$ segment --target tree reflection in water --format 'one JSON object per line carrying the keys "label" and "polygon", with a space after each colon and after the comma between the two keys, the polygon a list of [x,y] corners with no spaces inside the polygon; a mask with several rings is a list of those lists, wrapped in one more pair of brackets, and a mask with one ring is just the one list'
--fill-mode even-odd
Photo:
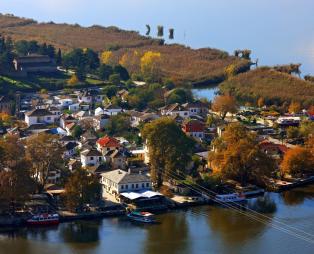
{"label": "tree reflection in water", "polygon": [[185,212],[174,213],[164,214],[162,217],[162,223],[158,225],[154,226],[148,227],[148,235],[145,244],[144,249],[144,253],[148,254],[163,253],[190,253],[189,248],[190,244],[189,243],[188,227],[186,219],[187,219]]}
{"label": "tree reflection in water", "polygon": [[[241,245],[246,242],[255,238],[258,236],[263,234],[267,227],[267,225],[271,223],[272,215],[267,213],[268,220],[264,218],[265,224],[250,218],[249,217],[234,210],[229,208],[215,207],[209,211],[208,222],[214,234],[217,234],[217,238],[221,239],[223,246],[232,252],[232,247]],[[267,197],[263,199],[255,199],[249,202],[249,206],[252,207],[259,208],[259,209],[265,205],[273,208],[274,201]],[[244,213],[250,214],[251,212],[243,210]]]}
{"label": "tree reflection in water", "polygon": [[286,205],[291,206],[295,206],[303,204],[306,199],[314,199],[314,185],[310,185],[310,186],[302,188],[299,188],[289,191],[282,192],[280,195]]}
{"label": "tree reflection in water", "polygon": [[60,228],[60,237],[62,238],[62,242],[68,243],[70,246],[76,249],[80,249],[84,248],[84,246],[89,249],[93,248],[98,246],[100,238],[99,231],[99,230],[102,225],[102,221],[101,221],[95,220],[97,221],[80,221],[62,224]]}

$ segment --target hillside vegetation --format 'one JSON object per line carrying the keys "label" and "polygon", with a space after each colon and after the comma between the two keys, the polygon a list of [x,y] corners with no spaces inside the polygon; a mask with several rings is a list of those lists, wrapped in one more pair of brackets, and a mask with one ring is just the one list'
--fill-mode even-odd
{"label": "hillside vegetation", "polygon": [[[232,64],[239,70],[244,70],[248,68],[249,62],[239,58],[230,56],[225,52],[218,50],[209,48],[196,50],[180,45],[164,45],[162,40],[145,37],[133,31],[125,31],[115,27],[108,27],[94,26],[86,28],[78,25],[56,24],[52,22],[46,23],[38,23],[34,20],[5,15],[0,15],[0,34],[11,37],[14,41],[21,40],[35,40],[42,43],[53,44],[56,48],[60,48],[64,51],[68,51],[75,48],[90,48],[99,52],[109,49],[113,51],[113,57],[118,61],[126,54],[132,55],[136,50],[140,55],[147,51],[156,51],[162,53],[161,69],[164,77],[171,78],[179,83],[185,83],[189,82],[194,83],[202,82],[209,83],[217,83],[223,81],[225,77],[225,68]],[[139,63],[132,63],[125,67],[139,69]]]}
{"label": "hillside vegetation", "polygon": [[269,68],[264,67],[237,75],[222,83],[220,87],[224,93],[231,93],[240,99],[254,103],[261,97],[269,104],[296,101],[301,102],[305,107],[314,103],[314,84],[312,83],[288,74],[282,73]]}

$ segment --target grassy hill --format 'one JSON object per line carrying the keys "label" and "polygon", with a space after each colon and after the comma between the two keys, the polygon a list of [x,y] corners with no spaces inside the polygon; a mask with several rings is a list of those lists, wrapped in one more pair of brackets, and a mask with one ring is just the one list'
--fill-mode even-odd
{"label": "grassy hill", "polygon": [[[135,50],[141,53],[150,50],[161,52],[162,56],[162,72],[165,77],[169,77],[180,83],[185,83],[189,82],[194,83],[202,82],[209,83],[217,83],[223,81],[225,77],[225,68],[233,63],[239,69],[246,69],[249,63],[245,60],[230,56],[225,52],[215,49],[200,49],[196,50],[180,45],[163,45],[163,41],[142,36],[133,31],[127,31],[114,27],[104,27],[98,26],[86,27],[82,27],[78,25],[56,24],[52,22],[48,23],[39,23],[31,19],[19,18],[14,16],[0,15],[0,35],[9,36],[14,40],[36,40],[42,43],[45,42],[53,45],[66,51],[76,48],[90,48],[100,52],[107,49],[113,49],[115,60],[120,59],[124,53],[132,54]],[[139,70],[139,64],[133,64],[127,67]]]}
{"label": "grassy hill", "polygon": [[241,100],[255,102],[261,97],[270,103],[281,103],[285,101],[291,102],[292,101],[298,101],[304,104],[304,106],[314,104],[314,83],[306,81],[297,77],[276,71],[272,69],[264,67],[244,73],[238,75],[220,84],[220,87],[223,92],[230,92],[236,95]]}

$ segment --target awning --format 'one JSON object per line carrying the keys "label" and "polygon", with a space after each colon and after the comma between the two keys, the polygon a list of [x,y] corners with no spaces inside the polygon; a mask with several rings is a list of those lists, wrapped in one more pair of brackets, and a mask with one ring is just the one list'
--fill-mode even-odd
{"label": "awning", "polygon": [[141,192],[124,192],[120,194],[122,196],[131,200],[134,200],[140,198],[152,198],[158,196],[163,196],[163,195],[157,192],[151,191],[143,191]]}

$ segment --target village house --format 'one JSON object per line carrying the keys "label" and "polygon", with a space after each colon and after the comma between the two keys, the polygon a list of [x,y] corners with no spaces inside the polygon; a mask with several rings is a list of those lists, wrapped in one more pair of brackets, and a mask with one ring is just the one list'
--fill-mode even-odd
{"label": "village house", "polygon": [[81,151],[80,155],[82,167],[86,168],[87,167],[92,167],[96,166],[96,167],[103,163],[103,157],[101,153],[98,150],[94,149],[89,149]]}
{"label": "village house", "polygon": [[31,73],[43,72],[44,73],[52,73],[57,72],[57,66],[54,60],[52,59],[48,56],[47,55],[43,55],[31,54],[31,55],[16,57],[13,61],[14,68],[18,75],[21,76],[26,76]]}
{"label": "village house", "polygon": [[63,114],[60,118],[60,127],[64,129],[65,129],[68,124],[72,123],[76,123],[79,121],[76,119],[71,115],[67,114]]}
{"label": "village house", "polygon": [[114,196],[118,196],[119,194],[124,192],[135,191],[150,190],[152,187],[152,183],[150,177],[141,173],[137,174],[118,169],[109,172],[103,173],[101,175],[101,183],[103,187],[103,196],[107,193]]}
{"label": "village house", "polygon": [[106,136],[97,140],[97,148],[99,152],[105,153],[112,150],[118,150],[122,147],[121,146],[118,140],[112,137]]}
{"label": "village house", "polygon": [[92,129],[88,129],[88,130],[84,132],[81,136],[81,139],[82,143],[90,142],[94,144],[96,143],[97,139],[97,137],[95,133]]}
{"label": "village house", "polygon": [[190,120],[187,120],[183,123],[182,128],[183,132],[185,132],[188,136],[193,137],[199,139],[203,139],[205,136],[205,124],[202,122],[198,120],[188,119]]}
{"label": "village house", "polygon": [[95,131],[97,131],[105,129],[105,127],[109,122],[110,116],[105,114],[101,115],[100,115],[93,117],[93,124]]}
{"label": "village house", "polygon": [[123,111],[121,107],[110,104],[106,106],[105,105],[104,112],[104,113],[112,116],[113,115],[118,115],[118,114],[123,112]]}
{"label": "village house", "polygon": [[25,121],[28,126],[29,126],[40,123],[45,124],[51,124],[55,123],[58,118],[59,120],[59,116],[58,115],[54,115],[53,113],[46,109],[43,109],[37,108],[33,110],[26,113],[25,114]]}
{"label": "village house", "polygon": [[127,165],[127,158],[123,152],[117,149],[115,150],[111,150],[107,151],[104,155],[105,159],[105,161],[109,163],[113,169],[126,169]]}
{"label": "village house", "polygon": [[81,108],[80,109],[80,104],[78,103],[74,103],[68,106],[68,110],[75,113],[76,112],[80,110]]}
{"label": "village house", "polygon": [[175,116],[177,115],[183,118],[188,118],[190,116],[189,111],[188,109],[187,109],[183,106],[178,103],[173,104],[169,105],[163,107],[159,109],[161,113],[162,116]]}
{"label": "village house", "polygon": [[102,103],[104,96],[99,93],[98,91],[94,90],[83,90],[85,91],[81,91],[78,96],[78,102],[81,103],[91,104],[96,103]]}
{"label": "village house", "polygon": [[206,116],[208,113],[209,105],[200,101],[196,101],[194,102],[186,103],[182,105],[185,108],[189,111],[189,115],[192,116],[200,115],[201,116]]}
{"label": "village house", "polygon": [[149,113],[139,112],[134,110],[130,110],[129,112],[128,110],[128,115],[129,113],[131,117],[130,122],[131,120],[131,126],[133,127],[137,127],[142,123],[146,123],[150,122],[159,118],[160,116],[154,113]]}
{"label": "village house", "polygon": [[13,110],[13,104],[11,100],[6,96],[0,96],[0,113],[5,113],[11,115]]}
{"label": "village house", "polygon": [[65,159],[73,157],[76,153],[76,149],[78,146],[79,145],[75,142],[68,142],[67,144],[63,145],[63,150],[64,150],[63,154],[63,158],[65,158]]}

